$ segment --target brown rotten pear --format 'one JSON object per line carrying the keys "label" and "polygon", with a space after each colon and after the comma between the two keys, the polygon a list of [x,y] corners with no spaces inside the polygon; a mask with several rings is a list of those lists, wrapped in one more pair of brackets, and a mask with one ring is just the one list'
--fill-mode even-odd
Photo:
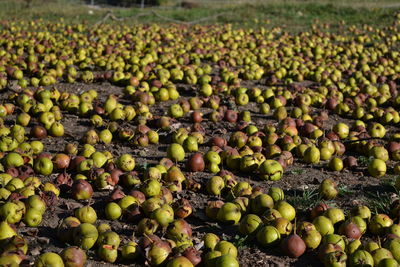
{"label": "brown rotten pear", "polygon": [[293,258],[297,258],[304,254],[306,250],[306,246],[305,242],[301,239],[301,237],[296,234],[291,234],[283,240],[281,244],[281,248],[286,255]]}
{"label": "brown rotten pear", "polygon": [[79,179],[80,180],[76,180],[73,184],[71,190],[72,197],[76,200],[86,200],[91,198],[93,194],[93,189],[91,185],[86,181],[85,180]]}
{"label": "brown rotten pear", "polygon": [[195,153],[189,158],[186,165],[188,170],[194,172],[201,172],[203,171],[205,167],[205,163],[203,157],[204,156],[200,153]]}

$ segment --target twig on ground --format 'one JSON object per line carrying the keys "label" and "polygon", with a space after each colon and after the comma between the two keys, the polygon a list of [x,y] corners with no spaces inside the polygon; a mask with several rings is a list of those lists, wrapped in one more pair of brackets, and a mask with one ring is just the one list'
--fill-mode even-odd
{"label": "twig on ground", "polygon": [[101,24],[102,24],[110,18],[110,19],[118,21],[122,21],[125,19],[121,18],[117,18],[112,12],[113,11],[107,11],[106,15],[100,20],[94,24],[95,27]]}
{"label": "twig on ground", "polygon": [[388,138],[382,137],[384,138],[376,137],[370,137],[368,138],[364,138],[351,140],[347,140],[341,141],[346,144],[347,143],[352,143],[365,141],[374,140],[382,140],[387,141],[390,139]]}
{"label": "twig on ground", "polygon": [[178,24],[191,25],[197,24],[205,21],[215,19],[219,17],[227,14],[227,12],[225,12],[206,17],[191,21],[186,21],[178,20],[160,15],[160,14],[154,11],[146,12],[139,13],[134,16],[119,18],[115,16],[112,12],[113,11],[108,11],[102,19],[98,21],[94,24],[95,27],[105,22],[109,19],[116,21],[123,21],[129,18],[136,19],[140,17],[146,16],[153,15],[163,20]]}

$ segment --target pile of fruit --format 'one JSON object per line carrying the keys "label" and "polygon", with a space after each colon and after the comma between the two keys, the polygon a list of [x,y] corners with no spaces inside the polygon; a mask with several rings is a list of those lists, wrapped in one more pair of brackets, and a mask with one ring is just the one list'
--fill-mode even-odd
{"label": "pile of fruit", "polygon": [[[400,199],[395,195],[388,214],[379,213],[363,203],[340,206],[338,176],[352,174],[358,186],[368,180],[388,179],[400,191],[400,181],[393,174],[400,175],[400,94],[400,14],[388,28],[342,26],[340,33],[326,31],[315,25],[307,32],[290,34],[279,28],[235,29],[231,25],[217,26],[140,25],[135,27],[108,25],[94,28],[84,24],[51,23],[43,21],[1,21],[0,42],[0,266],[66,266],[77,267],[100,261],[113,264],[183,267],[196,266],[227,267],[268,264],[267,259],[257,262],[257,256],[246,262],[239,256],[249,249],[260,255],[272,254],[276,262],[295,263],[298,257],[317,266],[400,266]],[[296,182],[287,180],[287,172],[295,165],[318,171],[318,200],[309,210],[296,206],[289,197]],[[236,236],[251,249],[240,245]]]}

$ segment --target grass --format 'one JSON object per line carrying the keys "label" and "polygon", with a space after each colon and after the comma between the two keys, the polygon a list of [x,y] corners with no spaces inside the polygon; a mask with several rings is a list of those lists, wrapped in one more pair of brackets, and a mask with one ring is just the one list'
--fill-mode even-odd
{"label": "grass", "polygon": [[399,199],[399,193],[400,193],[397,189],[395,185],[395,179],[388,178],[381,181],[380,185],[382,186],[382,190],[380,191],[366,192],[365,194],[366,200],[365,198],[366,203],[370,208],[372,212],[380,213],[389,214],[391,205],[395,199]]}
{"label": "grass", "polygon": [[92,24],[98,21],[110,10],[119,18],[125,18],[122,23],[126,24],[141,23],[157,23],[164,24],[168,21],[149,13],[145,16],[135,17],[139,14],[153,10],[163,17],[183,21],[192,21],[218,14],[223,15],[203,22],[205,24],[221,23],[219,24],[229,23],[243,27],[273,27],[280,26],[289,31],[297,31],[307,29],[316,21],[320,24],[331,24],[334,28],[339,26],[339,22],[343,21],[349,25],[357,25],[368,24],[372,26],[386,26],[390,24],[400,7],[395,0],[377,1],[370,0],[344,1],[323,0],[319,1],[296,1],[292,0],[284,1],[273,0],[265,1],[250,0],[244,1],[218,1],[214,4],[210,1],[194,0],[190,1],[199,3],[199,7],[191,9],[171,8],[147,8],[143,10],[139,8],[123,8],[113,7],[95,8],[82,4],[76,0],[57,0],[34,3],[31,8],[26,8],[24,1],[2,0],[0,4],[0,19],[11,19],[16,20],[23,18],[29,20],[40,19],[55,21],[62,18],[67,22],[86,22]]}
{"label": "grass", "polygon": [[304,173],[306,171],[303,169],[294,169],[287,172],[294,175],[300,175]]}
{"label": "grass", "polygon": [[373,157],[359,156],[357,160],[358,164],[363,167],[369,166],[367,165],[372,161]]}
{"label": "grass", "polygon": [[312,207],[321,200],[317,187],[312,189],[307,189],[303,191],[301,195],[297,195],[296,190],[294,195],[290,197],[288,195],[288,201],[291,205],[297,209],[305,211],[306,210]]}
{"label": "grass", "polygon": [[391,189],[396,193],[399,194],[399,193],[395,186],[396,180],[397,179],[391,178],[387,178],[382,180],[381,184],[384,188]]}
{"label": "grass", "polygon": [[[293,196],[288,196],[288,202],[292,205],[297,209],[304,211],[314,207],[317,203],[322,202],[323,202],[327,204],[331,207],[336,207],[336,205],[335,200],[323,200],[320,195],[319,192],[319,188],[310,188],[301,192],[301,194],[297,194],[296,191],[295,191]],[[354,190],[345,185],[340,185],[337,187],[338,193],[338,195],[342,197],[350,194],[354,194],[355,192]]]}
{"label": "grass", "polygon": [[387,178],[380,181],[379,187],[367,189],[364,189],[364,196],[361,198],[365,205],[369,207],[371,211],[377,214],[380,213],[389,214],[391,205],[393,201],[399,198],[399,193],[400,193],[397,189],[395,185],[395,179],[391,178]]}
{"label": "grass", "polygon": [[338,193],[338,195],[341,196],[345,196],[350,194],[354,194],[355,192],[354,190],[349,188],[348,186],[344,185],[340,185],[337,187]]}
{"label": "grass", "polygon": [[242,249],[244,249],[248,248],[248,241],[250,236],[246,235],[246,236],[235,235],[234,237],[230,242],[235,245],[235,247]]}
{"label": "grass", "polygon": [[389,214],[390,212],[390,207],[393,201],[391,194],[387,193],[373,192],[375,193],[366,193],[366,198],[367,196],[366,203],[368,207],[369,207],[372,212],[379,213]]}

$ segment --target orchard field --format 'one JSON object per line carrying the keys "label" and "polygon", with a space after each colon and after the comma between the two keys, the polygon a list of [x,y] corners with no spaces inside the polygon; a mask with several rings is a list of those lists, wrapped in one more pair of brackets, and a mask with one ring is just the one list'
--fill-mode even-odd
{"label": "orchard field", "polygon": [[271,2],[249,1],[211,5],[199,0],[191,9],[94,7],[76,3],[52,2],[25,7],[23,2],[0,1],[0,266],[160,266],[177,267],[203,266],[218,267],[251,266],[399,266],[400,260],[400,50],[400,11],[397,1],[378,2],[365,0],[349,4],[343,1],[301,1]]}

